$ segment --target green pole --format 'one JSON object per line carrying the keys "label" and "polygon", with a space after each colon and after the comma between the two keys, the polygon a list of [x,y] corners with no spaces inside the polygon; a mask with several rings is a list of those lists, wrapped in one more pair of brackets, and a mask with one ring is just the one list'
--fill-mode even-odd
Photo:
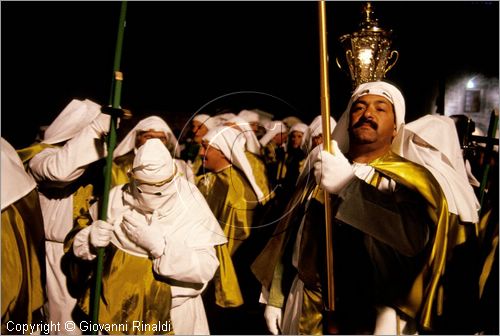
{"label": "green pole", "polygon": [[[125,24],[127,5],[127,1],[122,1],[119,22],[117,39],[115,51],[112,81],[109,105],[116,109],[120,109],[121,92],[123,76],[120,70],[121,57]],[[117,135],[116,131],[117,121],[117,114],[111,114],[111,118],[110,127],[107,140],[107,151],[106,165],[104,175],[104,188],[99,218],[102,220],[107,220],[107,213],[110,187],[111,183],[111,174],[113,158],[113,152],[116,146]],[[92,309],[92,324],[98,323],[100,298],[101,294],[102,276],[104,253],[104,248],[97,248],[97,265],[95,281],[95,288]],[[92,328],[92,335],[98,334],[96,328]]]}

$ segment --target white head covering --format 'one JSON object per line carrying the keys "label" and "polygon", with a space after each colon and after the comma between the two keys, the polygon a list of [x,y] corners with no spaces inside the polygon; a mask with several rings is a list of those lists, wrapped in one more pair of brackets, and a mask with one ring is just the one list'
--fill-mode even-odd
{"label": "white head covering", "polygon": [[146,141],[137,151],[137,153],[134,158],[132,169],[132,173],[135,178],[145,182],[155,184],[170,179],[174,173],[175,164],[169,152],[161,140],[156,138],[154,138]]}
{"label": "white head covering", "polygon": [[171,147],[174,148],[174,156],[179,156],[180,149],[178,145],[177,140],[174,134],[171,129],[165,121],[161,118],[157,116],[151,116],[141,120],[124,138],[117,146],[113,153],[113,158],[119,157],[126,154],[132,150],[135,149],[136,137],[138,131],[147,131],[151,129],[155,131],[163,131],[168,138],[168,141]]}
{"label": "white head covering", "polygon": [[175,163],[168,150],[160,139],[154,138],[146,141],[143,145],[139,147],[135,156],[131,172],[132,176],[131,183],[131,192],[139,207],[144,211],[151,212],[160,208],[167,209],[169,200],[175,195],[176,191],[174,180],[178,176]]}
{"label": "white head covering", "polygon": [[[322,125],[322,115],[317,115],[319,116],[315,117],[309,126],[309,130],[311,138],[319,135],[322,134],[323,130]],[[330,116],[330,121],[331,131],[333,132],[337,124],[333,117]]]}
{"label": "white head covering", "polygon": [[257,184],[250,164],[245,154],[245,139],[240,132],[229,126],[219,126],[207,133],[202,139],[209,142],[209,145],[221,151],[227,159],[244,173],[253,189],[259,201],[263,200],[265,196]]}
{"label": "white head covering", "polygon": [[304,148],[306,142],[306,138],[308,134],[308,125],[307,125],[303,123],[295,123],[291,128],[289,132],[289,134],[292,134],[292,132],[301,132],[303,135],[301,141],[300,148]]}
{"label": "white head covering", "polygon": [[305,134],[307,131],[308,127],[309,126],[303,123],[295,123],[291,128],[289,133],[291,133],[295,131],[297,131]]}
{"label": "white head covering", "polygon": [[255,133],[252,129],[249,123],[241,117],[236,116],[227,121],[230,123],[235,123],[241,130],[246,140],[245,146],[247,151],[251,152],[257,155],[260,155],[260,149],[261,147],[259,142]]}
{"label": "white head covering", "polygon": [[224,122],[229,120],[237,116],[236,115],[236,114],[228,112],[228,113],[217,114],[215,117],[219,120],[221,124]]}
{"label": "white head covering", "polygon": [[[304,142],[303,149],[306,153],[310,152],[313,148],[312,147],[312,138],[318,136],[323,133],[322,124],[322,116],[318,114],[313,120],[309,126],[306,134]],[[333,117],[330,116],[330,124],[332,134],[336,126],[336,122]]]}
{"label": "white head covering", "polygon": [[434,115],[426,115],[404,126],[393,141],[392,150],[407,159],[422,165],[430,171],[439,183],[447,199],[449,211],[460,216],[462,221],[476,223],[478,219],[479,204],[472,187],[469,183],[465,165],[454,121],[449,117]]}
{"label": "white head covering", "polygon": [[285,124],[286,125],[290,128],[296,124],[298,123],[302,123],[302,120],[297,117],[293,116],[289,116],[282,119],[282,120]]}
{"label": "white head covering", "polygon": [[259,114],[253,111],[249,110],[243,110],[238,113],[238,117],[240,117],[250,123],[259,123],[260,117],[259,119]]}
{"label": "white head covering", "polygon": [[45,131],[43,143],[54,144],[68,140],[72,138],[81,131],[84,127],[88,125],[99,115],[101,106],[87,99],[82,101],[81,100],[73,99],[56,118]]}
{"label": "white head covering", "polygon": [[352,105],[359,97],[370,94],[371,95],[379,95],[389,100],[393,104],[397,131],[399,131],[400,127],[404,124],[405,110],[405,103],[403,95],[398,88],[386,82],[378,81],[376,82],[371,82],[360,84],[354,91],[348,104],[346,109],[340,118],[332,134],[332,139],[336,140],[341,151],[345,154],[349,149],[349,136],[348,131],[350,119],[350,110]]}
{"label": "white head covering", "polygon": [[112,243],[119,248],[133,255],[144,257],[148,257],[148,252],[130,240],[128,236],[123,230],[121,224],[125,214],[131,216],[147,225],[156,225],[167,238],[189,247],[205,247],[209,245],[216,245],[228,242],[221,230],[220,226],[210,210],[204,198],[196,187],[178,174],[174,173],[174,163],[168,150],[159,139],[154,138],[146,141],[137,151],[133,165],[133,175],[143,181],[150,181],[148,185],[132,178],[129,189],[119,186],[114,187],[110,193],[110,201],[108,205],[108,221],[113,224],[115,228]]}
{"label": "white head covering", "polygon": [[219,119],[216,117],[212,117],[206,114],[199,114],[193,117],[194,122],[195,121],[197,121],[203,124],[207,127],[208,130],[210,130],[216,127],[219,123]]}
{"label": "white head covering", "polygon": [[36,183],[32,177],[26,173],[22,162],[14,148],[2,137],[1,142],[1,210],[3,210],[10,205],[25,196],[36,187]]}
{"label": "white head covering", "polygon": [[260,142],[262,146],[266,146],[277,134],[283,133],[287,133],[288,130],[285,124],[281,121],[272,121],[269,125],[269,126],[266,133],[260,140]]}

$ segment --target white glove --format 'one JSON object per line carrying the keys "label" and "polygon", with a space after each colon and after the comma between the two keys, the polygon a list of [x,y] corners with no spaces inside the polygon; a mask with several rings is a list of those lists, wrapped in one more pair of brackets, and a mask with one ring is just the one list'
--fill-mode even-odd
{"label": "white glove", "polygon": [[[111,116],[108,114],[103,113],[99,113],[99,114],[92,122],[92,126],[98,134],[102,135],[108,133],[110,128]],[[120,124],[120,118],[117,118],[116,123],[116,129],[118,129]]]}
{"label": "white glove", "polygon": [[[375,306],[377,314],[375,326],[374,335],[398,335],[398,320],[396,311],[392,308],[387,306]],[[406,326],[406,321],[402,320],[399,321],[400,325],[399,326],[400,330],[403,330],[402,321]]]}
{"label": "white glove", "polygon": [[349,182],[355,175],[349,162],[339,149],[336,141],[332,139],[333,154],[323,150],[318,153],[318,156],[314,163],[314,174],[317,182],[321,187],[323,189],[332,194],[338,194]]}
{"label": "white glove", "polygon": [[280,334],[280,330],[282,321],[282,309],[280,308],[269,305],[266,305],[264,313],[264,317],[268,328],[270,332],[274,335],[276,335]]}
{"label": "white glove", "polygon": [[102,220],[94,221],[90,227],[90,241],[91,245],[97,248],[102,247],[106,247],[110,243],[114,229],[113,225]]}
{"label": "white glove", "polygon": [[149,252],[153,257],[158,258],[162,255],[166,244],[163,234],[158,225],[153,222],[149,225],[145,222],[125,214],[123,218],[122,227],[130,239],[135,243]]}

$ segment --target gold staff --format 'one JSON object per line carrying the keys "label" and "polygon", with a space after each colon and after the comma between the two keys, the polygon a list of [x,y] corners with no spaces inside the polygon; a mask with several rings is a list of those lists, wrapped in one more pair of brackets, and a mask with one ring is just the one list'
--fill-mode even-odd
{"label": "gold staff", "polygon": [[[323,140],[324,150],[331,153],[330,138],[331,133],[330,120],[330,104],[328,66],[327,43],[326,20],[326,14],[325,1],[319,1],[319,25],[320,47],[320,71],[321,93],[321,108],[323,135]],[[327,303],[326,307],[327,311],[334,311],[335,306],[334,299],[335,301],[334,281],[333,258],[332,233],[330,197],[327,191],[324,191],[325,220],[326,236],[326,258],[327,280]]]}

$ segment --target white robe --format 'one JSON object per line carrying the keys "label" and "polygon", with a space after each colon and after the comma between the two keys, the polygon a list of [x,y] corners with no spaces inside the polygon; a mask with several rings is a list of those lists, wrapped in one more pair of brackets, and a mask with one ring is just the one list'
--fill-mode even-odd
{"label": "white robe", "polygon": [[[175,334],[184,335],[209,334],[209,330],[203,303],[200,296],[207,284],[212,278],[219,265],[214,246],[227,243],[227,239],[203,197],[196,187],[178,174],[171,183],[171,197],[165,207],[156,210],[154,214],[145,213],[137,206],[133,197],[123,185],[116,186],[110,191],[110,195],[107,221],[115,226],[114,235],[111,242],[118,248],[131,255],[148,258],[147,252],[130,240],[121,226],[123,215],[128,214],[149,224],[153,221],[163,229],[165,242],[165,247],[162,255],[153,261],[153,270],[171,284],[174,280],[175,285],[171,286],[172,296],[171,320]],[[75,255],[83,259],[92,260],[95,256],[90,252],[89,241],[90,230],[88,228],[79,232],[75,237],[73,248]],[[185,286],[184,284],[196,284],[196,286]]]}
{"label": "white robe", "polygon": [[[68,292],[66,285],[66,278],[61,269],[61,260],[64,254],[63,241],[73,226],[73,194],[60,198],[50,198],[40,192],[40,202],[44,223],[46,243],[47,302],[48,320],[54,323],[60,323],[61,327],[60,332],[66,334],[81,334],[77,326],[75,330],[66,330],[64,326],[66,321],[72,321],[71,313],[76,304],[76,300]],[[94,125],[91,124],[85,127],[62,147],[56,148],[46,148],[31,159],[29,165],[30,171],[37,183],[45,188],[63,188],[76,181],[85,171],[86,167],[104,156],[105,152],[103,148],[98,149],[101,135]]]}

